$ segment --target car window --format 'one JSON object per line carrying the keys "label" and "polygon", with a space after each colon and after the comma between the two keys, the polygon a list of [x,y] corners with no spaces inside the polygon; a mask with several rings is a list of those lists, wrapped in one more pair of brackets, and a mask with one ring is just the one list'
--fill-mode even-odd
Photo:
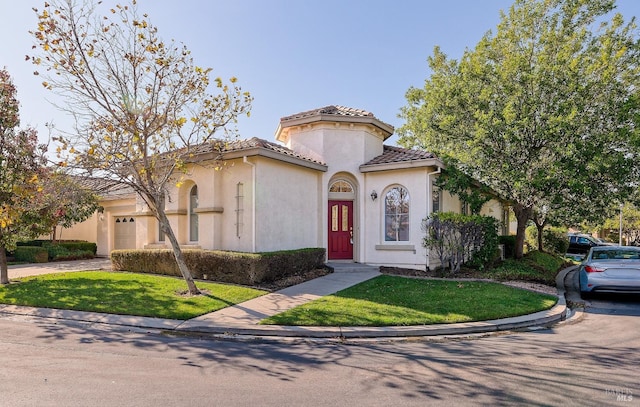
{"label": "car window", "polygon": [[609,259],[609,253],[607,252],[594,252],[592,256],[593,259],[601,260],[604,259]]}
{"label": "car window", "polygon": [[584,237],[580,237],[578,240],[578,243],[581,244],[589,244],[590,242],[590,240]]}
{"label": "car window", "polygon": [[576,243],[576,236],[570,236],[570,243]]}
{"label": "car window", "polygon": [[611,259],[618,260],[640,260],[640,252],[633,250],[609,250],[605,251],[600,251],[592,253],[592,258],[595,260]]}

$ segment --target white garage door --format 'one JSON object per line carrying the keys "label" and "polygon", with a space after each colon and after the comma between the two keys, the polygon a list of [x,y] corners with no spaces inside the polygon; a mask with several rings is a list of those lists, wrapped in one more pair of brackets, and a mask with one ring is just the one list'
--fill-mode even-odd
{"label": "white garage door", "polygon": [[132,217],[118,217],[115,219],[114,236],[114,249],[136,249],[136,234],[135,219]]}

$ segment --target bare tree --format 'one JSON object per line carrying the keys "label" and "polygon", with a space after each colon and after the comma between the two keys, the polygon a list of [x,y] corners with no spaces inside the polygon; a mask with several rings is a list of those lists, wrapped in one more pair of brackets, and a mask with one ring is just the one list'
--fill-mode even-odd
{"label": "bare tree", "polygon": [[[240,115],[249,113],[252,99],[248,92],[243,92],[232,77],[228,83],[217,77],[211,85],[217,93],[209,94],[211,69],[195,65],[186,46],[162,40],[146,14],[139,14],[135,0],[130,5],[117,5],[101,14],[97,10],[101,2],[65,0],[55,0],[45,4],[42,11],[35,9],[39,20],[37,28],[33,32],[40,53],[28,57],[40,70],[35,73],[44,76],[43,86],[64,96],[64,108],[76,118],[76,132],[59,137],[60,151],[69,153],[69,160],[62,163],[122,182],[132,187],[150,209],[171,244],[178,266],[191,294],[198,292],[175,235],[167,218],[163,204],[168,185],[181,182],[181,177],[188,173],[188,163],[200,149],[224,146],[224,139],[234,136],[235,128],[230,128]],[[224,135],[216,137],[221,129]]]}

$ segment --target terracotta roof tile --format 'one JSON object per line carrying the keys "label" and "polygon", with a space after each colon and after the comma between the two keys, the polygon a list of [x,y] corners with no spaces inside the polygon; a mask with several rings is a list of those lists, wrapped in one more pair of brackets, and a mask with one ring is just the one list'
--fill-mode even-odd
{"label": "terracotta roof tile", "polygon": [[191,153],[195,155],[213,153],[222,154],[258,148],[272,151],[280,154],[310,162],[323,165],[327,165],[325,163],[303,155],[278,144],[255,137],[250,139],[244,139],[225,141],[221,140],[217,140],[214,142],[202,144],[191,148]]}
{"label": "terracotta roof tile", "polygon": [[74,180],[83,187],[91,190],[95,193],[99,195],[104,199],[116,199],[128,197],[135,193],[133,188],[126,184],[118,181],[101,178],[85,176],[74,176]]}
{"label": "terracotta roof tile", "polygon": [[369,118],[377,121],[391,128],[391,132],[393,132],[393,126],[380,120],[372,113],[368,111],[360,109],[347,107],[339,105],[330,105],[324,107],[298,113],[293,115],[283,117],[279,120],[281,124],[290,121],[325,115],[326,116],[334,116],[344,118],[352,117],[357,118]]}
{"label": "terracotta roof tile", "polygon": [[364,166],[370,165],[394,163],[438,158],[433,153],[417,150],[407,149],[399,147],[384,145],[383,148],[383,153],[364,164]]}
{"label": "terracotta roof tile", "polygon": [[255,138],[240,140],[235,140],[230,142],[225,145],[224,152],[228,152],[237,151],[254,148],[261,148],[292,157],[319,164],[326,165],[325,163],[300,154],[290,149],[275,143],[262,139],[254,137]]}
{"label": "terracotta roof tile", "polygon": [[284,117],[281,118],[281,122],[315,116],[318,115],[333,115],[347,117],[375,117],[372,113],[364,110],[346,107],[342,106],[337,106],[331,105],[311,110]]}

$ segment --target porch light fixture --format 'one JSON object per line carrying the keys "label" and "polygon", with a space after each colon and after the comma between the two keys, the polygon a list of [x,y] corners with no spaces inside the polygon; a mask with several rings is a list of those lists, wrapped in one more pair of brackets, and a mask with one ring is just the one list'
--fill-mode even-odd
{"label": "porch light fixture", "polygon": [[376,191],[374,190],[373,190],[370,195],[373,202],[374,201],[376,200],[378,196]]}

